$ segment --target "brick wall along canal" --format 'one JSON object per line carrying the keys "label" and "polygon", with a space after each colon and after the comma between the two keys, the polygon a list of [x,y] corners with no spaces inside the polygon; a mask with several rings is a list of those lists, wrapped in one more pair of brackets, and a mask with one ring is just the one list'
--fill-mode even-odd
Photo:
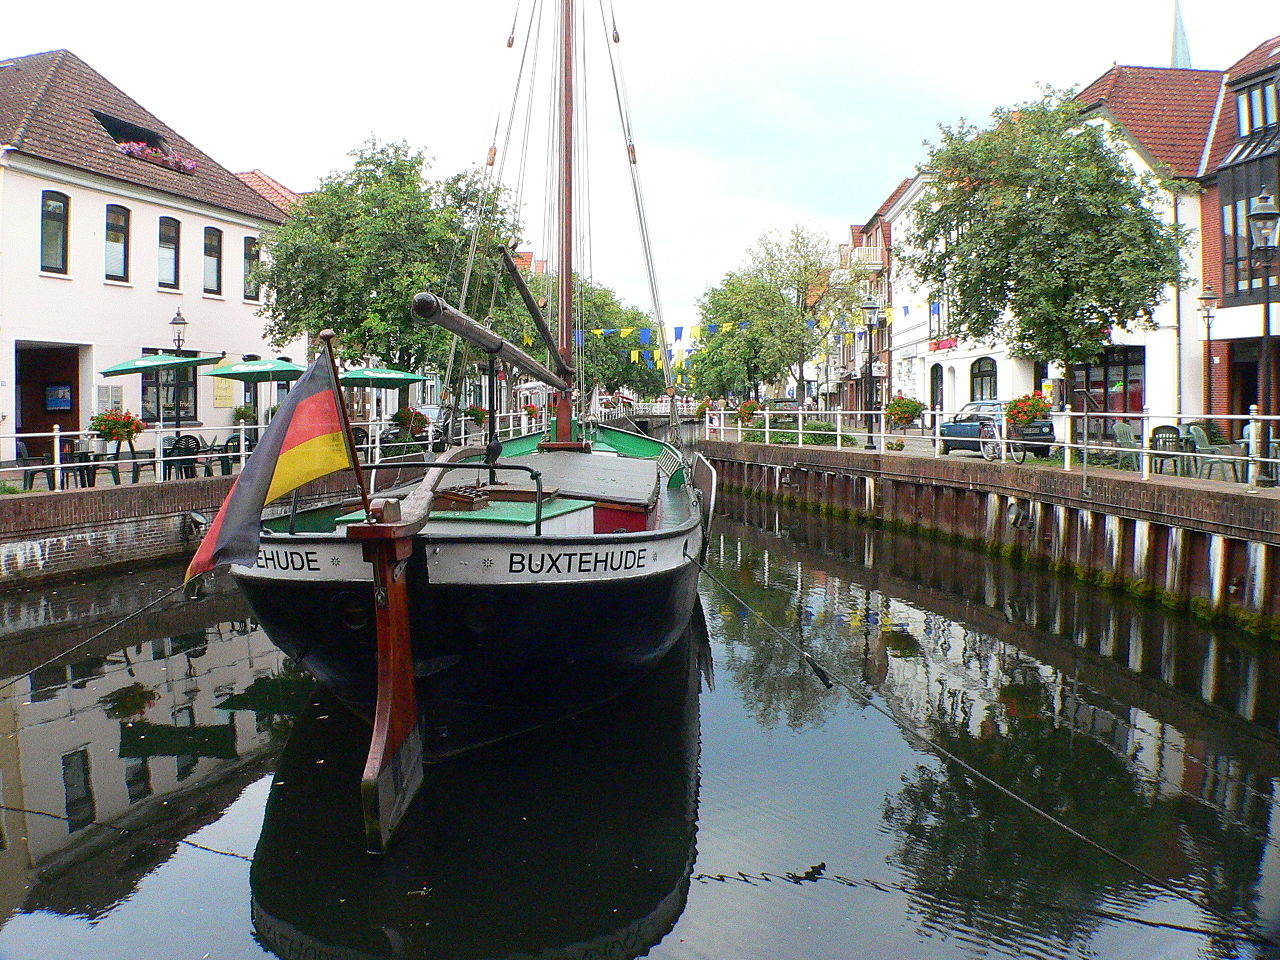
{"label": "brick wall along canal", "polygon": [[[307,694],[231,593],[217,592],[198,605],[162,606],[50,665],[45,660],[151,600],[181,574],[175,566],[99,583],[0,594],[0,675],[19,678],[0,693],[0,957],[31,958],[510,956],[693,957],[1177,957],[1262,955],[1222,922],[1053,829],[937,759],[838,685],[832,690],[717,585],[703,579],[703,609],[715,683],[708,688],[698,634],[635,695],[579,721],[433,769],[403,842],[387,860],[362,854],[353,785],[367,733],[335,706]],[[714,528],[707,568],[843,680],[868,691],[907,728],[918,731],[1135,862],[1157,879],[1273,936],[1280,913],[1280,851],[1272,834],[1280,763],[1280,657],[1201,623],[955,548],[731,500]]]}

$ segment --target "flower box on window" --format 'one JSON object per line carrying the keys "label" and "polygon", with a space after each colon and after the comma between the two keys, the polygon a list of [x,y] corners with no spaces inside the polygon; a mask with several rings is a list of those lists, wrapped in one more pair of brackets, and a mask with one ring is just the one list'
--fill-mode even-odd
{"label": "flower box on window", "polygon": [[144,142],[136,141],[118,143],[117,148],[123,154],[150,162],[174,171],[188,175],[194,174],[198,168],[198,163],[194,160],[173,152],[152,146]]}

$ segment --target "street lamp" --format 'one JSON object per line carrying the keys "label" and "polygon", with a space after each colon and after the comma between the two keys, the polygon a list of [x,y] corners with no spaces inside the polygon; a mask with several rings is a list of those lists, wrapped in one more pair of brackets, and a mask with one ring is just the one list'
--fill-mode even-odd
{"label": "street lamp", "polygon": [[188,322],[182,315],[180,308],[169,322],[172,332],[175,350],[181,350],[185,342],[185,335]]}
{"label": "street lamp", "polygon": [[873,330],[878,328],[880,306],[873,296],[868,296],[861,308],[863,315],[866,340],[863,374],[863,388],[864,424],[867,435],[864,450],[875,450],[872,435],[871,397],[872,381],[872,340]]}
{"label": "street lamp", "polygon": [[1206,330],[1205,393],[1205,407],[1207,419],[1212,417],[1212,372],[1213,356],[1211,328],[1214,317],[1213,311],[1219,299],[1217,294],[1211,286],[1206,286],[1201,293],[1198,298],[1201,305],[1199,311],[1203,316]]}
{"label": "street lamp", "polygon": [[[1261,194],[1256,198],[1248,215],[1253,251],[1262,263],[1263,311],[1263,328],[1261,358],[1261,394],[1263,419],[1261,423],[1261,451],[1264,458],[1271,456],[1271,422],[1268,418],[1272,413],[1272,356],[1270,310],[1270,285],[1271,269],[1276,249],[1277,230],[1280,225],[1280,216],[1269,188],[1264,186]],[[1273,468],[1269,461],[1264,459],[1258,480],[1260,486],[1274,486],[1276,481]]]}
{"label": "street lamp", "polygon": [[[168,324],[171,328],[175,352],[181,351],[185,342],[185,337],[188,321],[183,317],[179,308]],[[171,373],[173,381],[173,394],[175,431],[180,430],[181,416],[181,410],[179,372],[177,368],[172,368]],[[158,395],[158,409],[162,410],[163,397]],[[157,385],[159,394],[159,379]]]}

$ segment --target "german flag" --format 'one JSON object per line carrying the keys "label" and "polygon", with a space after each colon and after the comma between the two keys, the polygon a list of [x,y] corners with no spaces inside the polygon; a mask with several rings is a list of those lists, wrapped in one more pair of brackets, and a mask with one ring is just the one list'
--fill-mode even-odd
{"label": "german flag", "polygon": [[330,361],[323,352],[302,375],[284,400],[234,484],[187,569],[184,583],[225,563],[251,564],[256,562],[263,506],[320,477],[352,467],[338,406],[339,396]]}

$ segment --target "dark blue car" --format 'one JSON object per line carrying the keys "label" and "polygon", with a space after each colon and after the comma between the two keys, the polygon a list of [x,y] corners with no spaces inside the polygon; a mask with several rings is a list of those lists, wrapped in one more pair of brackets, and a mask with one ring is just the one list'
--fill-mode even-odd
{"label": "dark blue car", "polygon": [[[942,424],[939,429],[942,440],[940,452],[945,455],[954,450],[980,450],[979,439],[981,425],[986,422],[1000,422],[1006,404],[998,401],[975,401],[965,405],[954,418]],[[1055,440],[1052,421],[1046,419],[1033,421],[1020,427],[1020,433],[1027,451],[1036,456],[1048,456]]]}

